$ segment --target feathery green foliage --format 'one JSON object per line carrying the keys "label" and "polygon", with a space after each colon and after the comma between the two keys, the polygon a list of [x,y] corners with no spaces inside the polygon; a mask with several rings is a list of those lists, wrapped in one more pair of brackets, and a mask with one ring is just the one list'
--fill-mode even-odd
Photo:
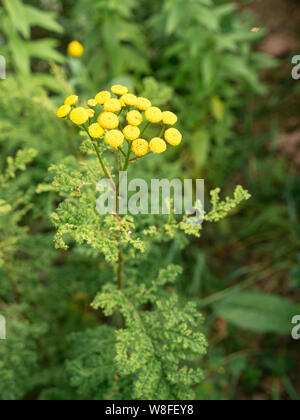
{"label": "feathery green foliage", "polygon": [[[58,33],[62,33],[63,28],[57,21],[55,13],[43,11],[38,8],[24,2],[23,0],[4,0],[0,13],[1,26],[0,31],[0,44],[1,50],[6,58],[9,71],[14,71],[19,82],[19,85],[28,86],[44,85],[55,90],[57,89],[57,84],[52,76],[39,71],[34,75],[31,74],[31,66],[34,59],[43,67],[40,63],[51,62],[62,63],[66,60],[56,49],[58,43],[56,39],[44,37],[35,41],[31,38],[32,28],[38,26],[47,32]],[[38,65],[35,66],[40,70]]]}
{"label": "feathery green foliage", "polygon": [[[95,299],[92,306],[96,309],[102,309],[106,317],[113,320],[110,325],[118,329],[114,331],[116,351],[114,368],[109,379],[104,371],[97,381],[107,381],[112,387],[114,371],[123,381],[126,376],[132,384],[131,398],[140,399],[193,399],[195,395],[191,387],[202,380],[201,357],[206,353],[206,341],[201,331],[202,318],[194,304],[180,302],[175,290],[170,291],[182,269],[172,265],[157,272],[156,264],[148,277],[142,264],[142,255],[147,254],[150,265],[155,261],[148,256],[160,242],[175,240],[182,242],[185,234],[199,236],[201,225],[195,226],[188,223],[186,215],[179,221],[172,212],[169,216],[156,216],[154,225],[153,215],[134,217],[127,215],[100,215],[96,209],[97,195],[97,183],[103,175],[102,167],[96,158],[97,154],[92,147],[92,140],[83,132],[84,137],[82,151],[86,152],[86,159],[78,160],[74,157],[66,158],[61,164],[53,165],[49,170],[54,173],[52,186],[60,195],[63,200],[56,211],[52,215],[52,220],[57,230],[55,238],[56,247],[67,250],[71,244],[88,245],[99,255],[103,255],[107,263],[114,265],[116,275],[105,285]],[[219,190],[212,192],[212,211],[205,217],[209,221],[216,221],[223,218],[243,201],[251,197],[242,187],[238,187],[232,199],[227,198],[225,203],[219,201]],[[79,359],[72,363],[72,383],[81,389],[86,386],[79,368],[83,362],[82,356],[78,355]],[[114,339],[101,344],[100,365],[108,363],[106,354]],[[104,164],[109,166],[109,172],[114,173],[111,161],[105,159],[107,147],[100,144],[100,151]],[[89,370],[94,364],[95,357],[92,346],[91,361],[84,361],[86,375],[90,376]]]}

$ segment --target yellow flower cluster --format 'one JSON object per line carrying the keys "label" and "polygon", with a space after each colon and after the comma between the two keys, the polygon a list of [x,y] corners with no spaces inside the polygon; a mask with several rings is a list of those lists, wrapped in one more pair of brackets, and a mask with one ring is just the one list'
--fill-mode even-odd
{"label": "yellow flower cluster", "polygon": [[[138,157],[142,157],[151,152],[155,154],[161,154],[167,150],[168,144],[172,146],[179,146],[182,140],[182,135],[179,130],[173,127],[178,121],[177,115],[169,111],[162,111],[160,108],[153,106],[150,100],[146,98],[137,96],[129,92],[129,88],[122,85],[113,85],[110,91],[106,90],[100,91],[95,97],[88,100],[87,107],[77,107],[79,97],[73,94],[66,99],[64,105],[59,108],[57,112],[57,118],[64,118],[68,117],[73,123],[84,128],[92,139],[104,139],[107,144],[114,148],[119,148],[123,146],[125,140],[128,142],[129,148],[128,150],[132,152]],[[152,131],[159,128],[160,133],[158,137],[152,136],[148,139],[144,138],[147,130],[150,124],[158,124],[162,127],[156,127],[152,127]],[[99,106],[100,111],[96,116],[96,111]]]}

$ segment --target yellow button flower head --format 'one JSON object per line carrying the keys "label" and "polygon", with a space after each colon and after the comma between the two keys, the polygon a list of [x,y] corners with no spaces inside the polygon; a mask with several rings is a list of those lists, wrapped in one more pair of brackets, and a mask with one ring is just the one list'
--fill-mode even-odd
{"label": "yellow button flower head", "polygon": [[96,95],[95,100],[96,100],[98,104],[102,105],[111,98],[111,93],[107,91],[101,91]]}
{"label": "yellow button flower head", "polygon": [[166,151],[167,150],[167,146],[165,141],[163,139],[159,138],[153,138],[150,142],[150,148],[152,152],[156,154],[160,154]]}
{"label": "yellow button flower head", "polygon": [[117,99],[112,98],[112,99],[107,100],[104,104],[104,109],[106,112],[110,112],[114,113],[119,112],[122,108],[121,102]]}
{"label": "yellow button flower head", "polygon": [[137,97],[135,95],[128,93],[126,94],[124,94],[121,99],[126,105],[131,106],[135,106],[137,102]]}
{"label": "yellow button flower head", "polygon": [[149,122],[154,123],[158,123],[162,120],[163,116],[163,114],[161,110],[159,108],[155,107],[152,107],[145,111],[146,118]]}
{"label": "yellow button flower head", "polygon": [[69,105],[64,105],[60,107],[57,111],[57,117],[60,118],[64,118],[69,115],[69,114],[71,111],[71,106]]}
{"label": "yellow button flower head", "polygon": [[138,139],[140,135],[140,129],[136,126],[128,125],[124,128],[123,133],[124,135],[127,140],[132,141]]}
{"label": "yellow button flower head", "polygon": [[182,135],[179,130],[178,130],[174,128],[169,128],[171,129],[166,130],[165,134],[165,138],[169,144],[173,146],[179,146],[182,140]]}
{"label": "yellow button flower head", "polygon": [[106,143],[115,148],[121,147],[124,142],[124,136],[122,132],[118,130],[111,130],[106,133],[105,138]]}
{"label": "yellow button flower head", "polygon": [[96,138],[98,139],[102,137],[104,133],[104,129],[97,123],[93,123],[95,124],[90,125],[88,129],[89,133],[92,138]]}
{"label": "yellow button flower head", "polygon": [[107,112],[103,112],[103,113],[99,115],[98,120],[99,124],[105,129],[107,129],[111,130],[117,128],[119,125],[119,120],[117,116],[113,113]]}
{"label": "yellow button flower head", "polygon": [[128,88],[122,85],[115,85],[113,87],[112,85],[111,91],[116,95],[120,95],[118,96],[125,95],[127,92],[128,94]]}
{"label": "yellow button flower head", "polygon": [[77,104],[79,99],[79,97],[75,95],[70,95],[72,96],[68,96],[65,101],[65,105],[68,105],[73,106]]}
{"label": "yellow button flower head", "polygon": [[152,107],[151,101],[146,98],[140,97],[137,100],[136,106],[139,110],[144,111],[145,111]]}
{"label": "yellow button flower head", "polygon": [[89,116],[87,111],[85,108],[79,107],[80,108],[76,108],[71,112],[70,117],[71,121],[76,124],[79,125],[81,125],[87,122],[89,118]]}
{"label": "yellow button flower head", "polygon": [[135,155],[139,157],[143,157],[144,156],[148,153],[149,149],[149,145],[147,141],[143,139],[138,139],[132,142],[132,150]]}
{"label": "yellow button flower head", "polygon": [[143,122],[143,118],[142,114],[138,111],[133,110],[133,111],[128,112],[127,116],[127,120],[129,124],[134,126],[138,126]]}
{"label": "yellow button flower head", "polygon": [[95,115],[95,110],[91,109],[88,109],[86,110],[88,114],[90,119],[92,119]]}
{"label": "yellow button flower head", "polygon": [[169,111],[165,111],[164,113],[163,111],[163,116],[162,120],[165,125],[175,125],[177,123],[178,119],[178,117],[173,113]]}
{"label": "yellow button flower head", "polygon": [[68,54],[73,57],[79,57],[83,54],[84,50],[83,46],[80,42],[76,41],[72,41],[68,46]]}
{"label": "yellow button flower head", "polygon": [[88,100],[88,106],[91,108],[95,108],[98,104],[98,103],[95,99],[92,99]]}

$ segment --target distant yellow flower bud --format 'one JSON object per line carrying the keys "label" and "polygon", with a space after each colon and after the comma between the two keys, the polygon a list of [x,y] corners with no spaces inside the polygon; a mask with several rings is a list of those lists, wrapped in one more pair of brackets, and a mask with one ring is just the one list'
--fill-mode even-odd
{"label": "distant yellow flower bud", "polygon": [[145,111],[152,107],[151,101],[146,98],[140,97],[137,100],[136,106],[139,110],[144,111]]}
{"label": "distant yellow flower bud", "polygon": [[68,54],[73,57],[79,57],[82,55],[84,51],[84,47],[83,46],[80,42],[76,41],[72,41],[68,46]]}
{"label": "distant yellow flower bud", "polygon": [[132,150],[134,154],[138,157],[142,157],[146,155],[148,153],[149,149],[149,145],[147,141],[143,139],[138,139],[132,142]]}
{"label": "distant yellow flower bud", "polygon": [[122,132],[118,130],[111,130],[106,133],[105,138],[106,143],[115,148],[121,147],[124,142],[124,136]]}
{"label": "distant yellow flower bud", "polygon": [[98,102],[94,99],[90,99],[88,102],[88,106],[92,108],[96,107],[98,104]]}
{"label": "distant yellow flower bud", "polygon": [[117,116],[113,113],[107,112],[103,112],[103,113],[99,115],[98,120],[99,124],[105,129],[107,129],[111,130],[117,128],[119,125],[119,120]]}
{"label": "distant yellow flower bud", "polygon": [[79,97],[75,95],[70,95],[72,96],[68,96],[65,101],[65,105],[68,105],[73,106],[77,104],[79,99]]}
{"label": "distant yellow flower bud", "polygon": [[111,98],[111,93],[107,91],[101,91],[96,95],[95,100],[96,100],[98,104],[102,105]]}
{"label": "distant yellow flower bud", "polygon": [[90,125],[88,129],[89,133],[92,138],[96,138],[99,139],[103,136],[104,132],[104,130],[100,125],[99,123],[95,123],[91,125]]}
{"label": "distant yellow flower bud", "polygon": [[71,112],[70,117],[71,121],[76,124],[79,125],[81,125],[87,122],[89,118],[89,116],[88,112],[85,108],[79,107],[80,108],[76,108]]}
{"label": "distant yellow flower bud", "polygon": [[128,88],[122,85],[114,85],[113,87],[112,85],[111,91],[116,95],[123,95],[127,93],[128,93]]}
{"label": "distant yellow flower bud", "polygon": [[135,106],[137,102],[137,97],[135,95],[128,93],[126,94],[124,94],[121,99],[126,105],[131,106]]}
{"label": "distant yellow flower bud", "polygon": [[137,126],[141,125],[142,121],[143,123],[143,118],[142,114],[138,111],[133,110],[133,111],[128,112],[127,116],[127,120],[130,125]]}
{"label": "distant yellow flower bud", "polygon": [[175,125],[177,123],[178,119],[178,117],[173,113],[169,111],[164,111],[163,114],[162,120],[165,125]]}
{"label": "distant yellow flower bud", "polygon": [[128,125],[124,128],[123,133],[124,135],[127,140],[132,141],[138,139],[138,138],[140,135],[140,129],[136,126]]}
{"label": "distant yellow flower bud", "polygon": [[160,154],[166,151],[167,150],[167,146],[165,141],[163,139],[159,138],[153,138],[150,142],[150,148],[152,152],[156,154]]}
{"label": "distant yellow flower bud", "polygon": [[169,128],[171,129],[166,130],[165,134],[165,138],[168,143],[173,146],[179,146],[182,140],[182,135],[179,130],[178,130],[174,128]]}
{"label": "distant yellow flower bud", "polygon": [[155,107],[152,107],[145,111],[146,118],[149,122],[154,123],[158,123],[162,120],[163,116],[163,114],[161,110],[159,108]]}
{"label": "distant yellow flower bud", "polygon": [[107,100],[104,104],[104,109],[106,112],[110,112],[114,113],[119,112],[122,108],[121,102],[117,99],[112,98],[112,99]]}
{"label": "distant yellow flower bud", "polygon": [[71,106],[69,105],[64,105],[60,107],[57,111],[57,117],[60,118],[64,118],[69,115],[69,114],[71,111]]}

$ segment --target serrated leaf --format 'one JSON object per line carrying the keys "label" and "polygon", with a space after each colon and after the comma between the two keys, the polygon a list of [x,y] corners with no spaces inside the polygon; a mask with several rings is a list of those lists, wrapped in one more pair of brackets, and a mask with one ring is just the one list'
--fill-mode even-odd
{"label": "serrated leaf", "polygon": [[21,1],[19,0],[3,0],[3,3],[6,10],[12,22],[14,27],[26,38],[30,38],[30,25],[26,18],[25,17],[25,9]]}
{"label": "serrated leaf", "polygon": [[31,26],[39,26],[50,31],[61,33],[63,32],[63,28],[55,19],[55,14],[50,12],[41,11],[35,7],[29,5],[25,7],[24,8],[25,15],[24,18]]}
{"label": "serrated leaf", "polygon": [[60,63],[64,63],[65,59],[62,55],[55,50],[55,46],[57,45],[57,41],[53,39],[41,39],[43,40],[31,41],[26,43],[24,47],[25,47],[27,52],[31,57],[38,58],[49,61],[54,61]]}
{"label": "serrated leaf", "polygon": [[248,291],[235,294],[214,307],[217,315],[241,328],[261,333],[267,333],[290,334],[292,329],[291,322],[292,318],[300,312],[300,305],[278,296],[268,294],[259,292],[252,292]]}

